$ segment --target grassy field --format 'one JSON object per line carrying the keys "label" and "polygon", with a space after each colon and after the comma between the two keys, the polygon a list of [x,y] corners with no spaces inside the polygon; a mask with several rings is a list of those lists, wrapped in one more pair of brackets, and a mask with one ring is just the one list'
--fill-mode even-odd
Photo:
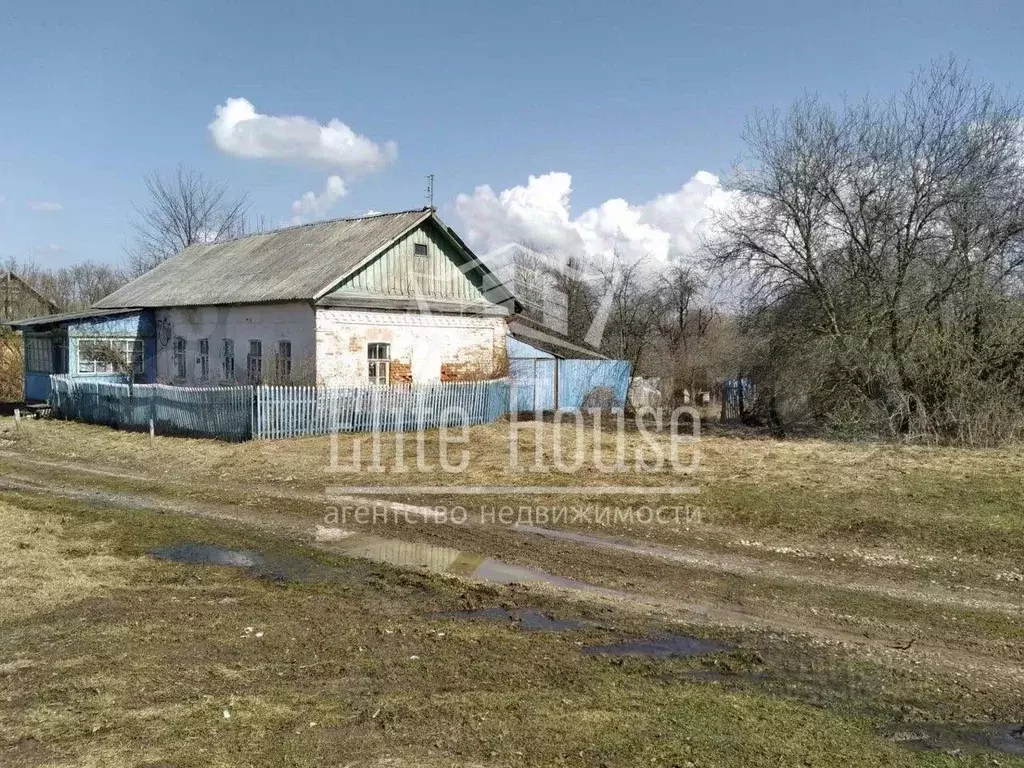
{"label": "grassy field", "polygon": [[[561,526],[664,548],[678,558],[542,538],[471,518],[463,525],[382,523],[374,533],[407,542],[423,542],[540,569],[634,596],[619,600],[534,586],[485,584],[346,557],[310,535],[330,506],[323,489],[341,485],[325,439],[237,445],[144,436],[73,424],[0,420],[0,525],[0,764],[109,766],[304,765],[372,766],[567,765],[581,766],[920,765],[1024,765],[1023,760],[990,749],[995,727],[1024,720],[1019,480],[1024,454],[711,436],[701,441],[701,467],[686,480],[701,491],[678,501],[703,507],[699,524],[608,527],[578,521]],[[511,485],[525,481],[509,470],[507,425],[472,430],[473,467],[460,479],[437,472],[405,474],[403,485],[451,485],[452,495],[398,497],[402,501],[475,506],[504,503],[500,497],[458,498],[458,484]],[[300,564],[293,575],[262,579],[243,569],[171,563],[148,556],[155,548],[185,542],[216,544]],[[581,648],[669,632],[725,642],[732,649],[682,660],[585,655]],[[511,621],[463,621],[439,613],[497,607],[582,622],[566,632],[531,632]],[[606,475],[534,476],[529,483],[580,486],[577,503],[637,502],[586,493],[586,486],[611,484]],[[389,487],[395,476],[359,474],[357,484]],[[637,484],[679,483],[667,472],[643,474]],[[919,750],[897,743],[924,735],[935,749]],[[339,453],[347,456],[354,438],[343,437]]]}

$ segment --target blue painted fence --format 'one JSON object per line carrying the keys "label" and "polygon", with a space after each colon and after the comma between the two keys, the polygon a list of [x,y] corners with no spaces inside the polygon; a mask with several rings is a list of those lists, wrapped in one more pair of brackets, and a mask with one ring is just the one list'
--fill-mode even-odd
{"label": "blue painted fence", "polygon": [[[151,422],[158,434],[172,434],[233,440],[275,439],[346,432],[412,430],[493,423],[512,411],[574,410],[611,401],[616,408],[625,406],[630,376],[629,362],[609,360],[565,360],[539,358],[510,360],[510,379],[484,381],[352,387],[241,386],[225,387],[184,387],[155,384],[131,384],[63,375],[52,375],[50,400],[55,417],[134,430],[149,430]],[[598,403],[588,403],[588,394],[603,393]]]}
{"label": "blue painted fence", "polygon": [[221,387],[187,387],[95,381],[64,375],[53,375],[50,402],[56,417],[126,429],[149,430],[151,420],[157,433],[207,437],[237,441],[249,439],[276,439],[343,432],[408,430],[491,423],[508,414],[509,382],[505,380],[347,388],[247,386]]}
{"label": "blue painted fence", "polygon": [[[588,395],[599,393],[608,394],[616,407],[625,407],[631,374],[631,366],[628,361],[607,360],[557,359],[550,357],[510,358],[509,370],[513,388],[511,406],[514,411],[578,410],[588,405]],[[603,396],[599,401],[604,402],[609,398]]]}
{"label": "blue painted fence", "polygon": [[248,440],[252,434],[253,386],[194,388],[152,384],[134,384],[92,380],[66,375],[53,375],[51,379],[50,403],[55,417],[132,430],[150,430],[151,421],[156,433],[215,438],[236,441]]}

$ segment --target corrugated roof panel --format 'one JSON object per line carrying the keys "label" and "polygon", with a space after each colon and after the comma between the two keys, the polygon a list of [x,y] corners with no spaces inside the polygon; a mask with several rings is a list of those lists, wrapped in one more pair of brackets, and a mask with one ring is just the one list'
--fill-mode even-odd
{"label": "corrugated roof panel", "polygon": [[97,303],[96,308],[191,306],[313,299],[333,280],[338,279],[371,255],[432,214],[428,208],[395,213],[314,223],[205,245],[193,245]]}

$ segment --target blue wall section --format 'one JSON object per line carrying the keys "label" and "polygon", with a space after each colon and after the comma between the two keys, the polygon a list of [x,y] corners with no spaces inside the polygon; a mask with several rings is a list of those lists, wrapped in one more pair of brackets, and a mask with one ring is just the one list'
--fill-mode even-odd
{"label": "blue wall section", "polygon": [[588,394],[599,388],[611,389],[615,399],[615,408],[625,407],[631,375],[631,364],[626,360],[561,360],[559,365],[558,378],[558,407],[562,410],[576,410],[582,407]]}
{"label": "blue wall section", "polygon": [[64,324],[69,338],[69,351],[68,370],[70,375],[87,377],[92,380],[114,380],[118,378],[103,374],[78,374],[78,342],[84,338],[139,338],[143,339],[145,363],[142,383],[153,383],[156,378],[156,344],[153,315],[151,311],[146,310],[136,313],[112,317],[78,320]]}
{"label": "blue wall section", "polygon": [[24,397],[27,402],[34,402],[47,400],[50,394],[50,374],[26,372],[24,378]]}
{"label": "blue wall section", "polygon": [[[49,335],[63,336],[67,342],[67,371],[70,376],[95,381],[119,381],[120,377],[103,374],[82,374],[78,372],[79,343],[90,338],[142,339],[145,371],[139,383],[150,383],[156,380],[156,343],[153,313],[147,309],[128,314],[71,320],[41,327],[41,331]],[[27,401],[40,401],[49,399],[51,386],[49,373],[26,372],[24,379],[25,397]],[[28,331],[26,337],[32,335],[32,331]]]}
{"label": "blue wall section", "polygon": [[513,359],[518,358],[538,358],[553,359],[554,355],[539,349],[527,343],[510,336],[507,339],[507,349],[508,357]]}
{"label": "blue wall section", "polygon": [[[588,395],[596,389],[610,389],[617,407],[625,407],[631,375],[631,365],[625,360],[566,360],[550,358],[520,358],[512,357],[509,361],[509,373],[512,385],[512,410],[519,412],[528,411],[577,410],[583,407]],[[557,380],[557,401],[554,395]]]}
{"label": "blue wall section", "polygon": [[511,382],[511,409],[518,412],[533,411],[547,411],[555,409],[555,365],[561,362],[550,356],[546,358],[509,358],[509,375]]}

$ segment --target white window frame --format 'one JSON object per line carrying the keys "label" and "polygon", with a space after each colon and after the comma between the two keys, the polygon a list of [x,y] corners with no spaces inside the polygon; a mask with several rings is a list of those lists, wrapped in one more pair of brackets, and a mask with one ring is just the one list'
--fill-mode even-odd
{"label": "white window frame", "polygon": [[221,345],[222,371],[224,380],[231,382],[235,382],[236,372],[236,366],[234,340],[229,338],[224,338]]}
{"label": "white window frame", "polygon": [[248,383],[255,385],[261,383],[263,370],[262,361],[262,340],[249,340],[249,350],[246,361],[246,373]]}
{"label": "white window frame", "polygon": [[277,345],[277,354],[275,360],[275,375],[280,383],[289,383],[291,379],[292,369],[292,343],[288,340],[280,340]]}
{"label": "white window frame", "polygon": [[198,353],[196,359],[197,374],[200,380],[209,381],[210,373],[209,338],[202,338],[198,340]]}
{"label": "white window frame", "polygon": [[179,380],[187,379],[187,342],[185,338],[181,336],[175,336],[172,340],[172,353],[171,357],[172,365],[172,378]]}
{"label": "white window frame", "polygon": [[133,337],[84,337],[75,339],[77,363],[76,375],[112,375],[117,373],[112,363],[89,360],[85,357],[84,350],[90,345],[106,345],[119,350],[124,363],[132,372],[133,376],[138,377],[145,375],[145,347],[144,342],[141,338]]}
{"label": "white window frame", "polygon": [[390,342],[368,342],[367,347],[367,368],[368,380],[371,385],[386,385],[390,383]]}

